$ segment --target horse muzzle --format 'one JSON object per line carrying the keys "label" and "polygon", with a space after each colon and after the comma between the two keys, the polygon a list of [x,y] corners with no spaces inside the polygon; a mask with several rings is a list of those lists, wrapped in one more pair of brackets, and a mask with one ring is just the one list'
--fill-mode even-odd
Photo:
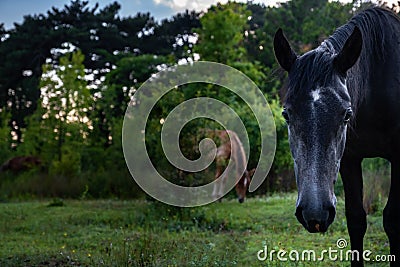
{"label": "horse muzzle", "polygon": [[329,226],[333,221],[335,217],[336,211],[334,204],[327,207],[321,208],[319,209],[311,207],[304,207],[300,205],[297,206],[295,215],[300,223],[311,233],[322,232],[320,233],[326,232]]}

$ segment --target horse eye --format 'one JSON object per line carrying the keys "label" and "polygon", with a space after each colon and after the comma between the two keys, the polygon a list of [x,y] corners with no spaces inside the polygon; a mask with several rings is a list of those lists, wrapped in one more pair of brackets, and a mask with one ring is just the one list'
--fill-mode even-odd
{"label": "horse eye", "polygon": [[352,117],[353,116],[353,112],[351,108],[347,108],[345,114],[344,119],[344,123],[348,123]]}
{"label": "horse eye", "polygon": [[289,114],[286,108],[284,110],[283,108],[282,115],[283,116],[287,123],[288,125],[289,123]]}

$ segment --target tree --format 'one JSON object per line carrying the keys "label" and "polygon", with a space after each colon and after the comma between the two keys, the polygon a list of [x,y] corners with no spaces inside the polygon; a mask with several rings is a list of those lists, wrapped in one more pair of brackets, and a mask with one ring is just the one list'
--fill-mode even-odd
{"label": "tree", "polygon": [[122,121],[128,104],[136,90],[153,74],[157,72],[159,67],[163,65],[168,64],[170,60],[166,56],[146,55],[138,55],[130,54],[116,62],[116,68],[110,71],[107,75],[101,90],[102,94],[101,98],[96,103],[95,108],[90,116],[94,125],[94,140],[97,144],[99,142],[106,147],[112,143],[115,138],[112,136],[114,125],[118,125],[118,121]]}
{"label": "tree", "polygon": [[12,138],[9,127],[8,126],[8,122],[11,116],[11,114],[6,110],[1,110],[0,113],[0,163],[6,161],[12,154],[12,144],[11,146],[12,141],[11,138]]}
{"label": "tree", "polygon": [[[41,104],[30,120],[30,126],[27,130],[24,142],[44,145],[45,149],[47,148],[47,157],[50,159],[56,158],[61,162],[63,158],[63,153],[66,145],[76,145],[81,146],[88,137],[91,126],[91,122],[87,115],[91,108],[92,104],[92,98],[85,79],[84,55],[79,50],[72,53],[68,53],[60,58],[60,65],[56,66],[49,64],[43,65],[43,74],[40,82],[41,92]],[[38,146],[33,149],[40,149]]]}
{"label": "tree", "polygon": [[194,53],[199,53],[202,59],[227,64],[232,62],[239,61],[246,59],[246,51],[243,46],[243,37],[248,18],[250,14],[242,4],[230,2],[224,5],[218,3],[216,6],[212,6],[200,19],[201,27],[195,30],[198,35],[198,42],[194,48]]}
{"label": "tree", "polygon": [[121,18],[117,15],[121,7],[116,1],[99,10],[99,4],[92,8],[88,7],[88,1],[72,0],[70,4],[61,9],[53,8],[45,14],[25,16],[22,24],[15,24],[13,29],[7,31],[0,25],[0,57],[2,61],[0,68],[0,108],[9,107],[12,115],[9,124],[17,134],[17,141],[21,141],[21,129],[26,127],[25,118],[33,113],[36,109],[38,100],[40,96],[39,84],[42,73],[42,66],[48,59],[52,65],[57,65],[66,44],[79,48],[85,56],[84,66],[93,73],[93,79],[89,82],[94,85],[92,92],[95,93],[101,80],[115,66],[116,62],[127,55],[153,54],[158,55],[170,55],[179,58],[186,54],[191,45],[188,37],[192,27],[198,27],[198,12],[186,12],[175,16],[171,19],[158,24],[149,13],[139,13],[131,17]]}
{"label": "tree", "polygon": [[151,27],[152,34],[144,33],[142,40],[140,49],[140,53],[143,54],[169,55],[173,55],[176,59],[185,58],[190,53],[193,46],[193,42],[190,37],[193,36],[192,29],[200,27],[199,12],[185,10],[185,12],[176,14],[172,18],[163,20],[158,24],[154,24],[152,28]]}

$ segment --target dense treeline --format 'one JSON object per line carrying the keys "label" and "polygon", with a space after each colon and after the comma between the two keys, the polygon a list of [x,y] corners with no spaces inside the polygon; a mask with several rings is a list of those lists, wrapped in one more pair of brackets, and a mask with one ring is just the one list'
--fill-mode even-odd
{"label": "dense treeline", "polygon": [[[0,178],[0,198],[36,195],[41,196],[82,197],[138,197],[141,192],[131,179],[122,155],[121,132],[123,117],[127,106],[136,89],[153,74],[172,65],[200,59],[219,62],[235,67],[249,76],[259,87],[267,98],[275,116],[278,140],[275,161],[266,184],[261,187],[260,192],[294,189],[294,182],[284,120],[280,117],[279,90],[284,79],[275,62],[272,49],[272,38],[277,28],[282,27],[299,53],[310,50],[358,11],[370,4],[360,1],[344,4],[339,2],[308,0],[290,1],[271,7],[250,3],[242,4],[231,2],[210,7],[206,13],[187,11],[158,22],[148,13],[141,13],[128,17],[119,17],[120,4],[115,2],[101,9],[98,5],[89,9],[87,1],[75,0],[62,9],[52,8],[47,13],[33,16],[27,15],[21,24],[16,24],[9,31],[0,25],[0,124],[0,163],[19,155],[32,155],[41,159],[41,165],[28,171],[2,171]],[[250,137],[251,149],[249,168],[256,166],[259,155],[260,134],[257,124],[248,107],[236,96],[228,90],[213,85],[189,84],[169,93],[159,101],[150,116],[147,126],[146,143],[153,162],[164,175],[177,183],[194,185],[208,182],[213,176],[212,170],[194,174],[181,172],[172,167],[164,156],[160,142],[161,120],[176,106],[183,101],[194,97],[205,96],[213,97],[229,104],[243,120]],[[199,120],[187,125],[180,136],[183,153],[190,158],[198,158],[197,143],[202,139],[199,128],[219,128],[213,121]]]}

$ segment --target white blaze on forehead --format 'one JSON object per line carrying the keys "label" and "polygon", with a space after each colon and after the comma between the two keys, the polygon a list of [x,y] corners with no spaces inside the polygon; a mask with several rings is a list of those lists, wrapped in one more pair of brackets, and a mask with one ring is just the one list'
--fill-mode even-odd
{"label": "white blaze on forehead", "polygon": [[311,91],[311,95],[313,99],[314,102],[319,100],[321,96],[320,95],[320,90],[319,88],[315,90],[313,90]]}

